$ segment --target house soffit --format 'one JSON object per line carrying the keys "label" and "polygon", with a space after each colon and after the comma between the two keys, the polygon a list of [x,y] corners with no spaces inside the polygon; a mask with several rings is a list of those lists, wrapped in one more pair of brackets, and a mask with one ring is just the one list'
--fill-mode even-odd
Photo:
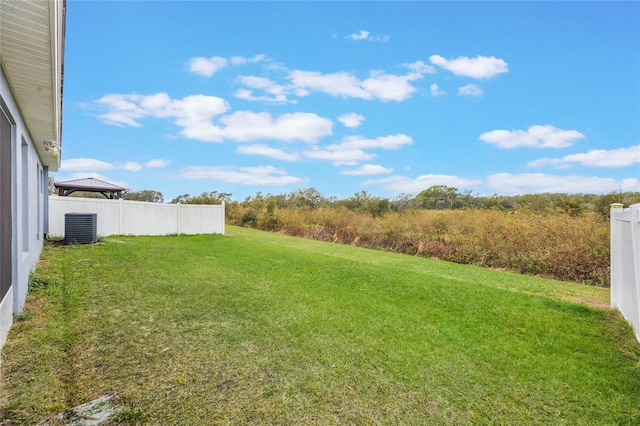
{"label": "house soffit", "polygon": [[52,171],[57,171],[60,164],[62,100],[62,84],[65,18],[65,1],[31,0],[33,1],[0,1],[0,62],[33,142],[44,164]]}

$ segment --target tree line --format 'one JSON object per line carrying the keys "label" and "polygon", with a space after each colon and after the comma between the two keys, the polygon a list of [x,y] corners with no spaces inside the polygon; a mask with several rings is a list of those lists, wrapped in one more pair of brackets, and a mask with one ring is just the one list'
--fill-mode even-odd
{"label": "tree line", "polygon": [[[171,200],[172,204],[218,204],[225,202],[231,209],[235,205],[252,208],[257,212],[267,208],[300,208],[311,209],[343,207],[358,213],[368,213],[375,218],[389,212],[399,212],[415,209],[439,210],[476,209],[493,209],[505,212],[526,211],[541,213],[565,213],[574,216],[587,212],[597,212],[607,217],[611,203],[621,203],[626,206],[640,202],[640,192],[612,192],[604,194],[581,194],[551,193],[516,195],[496,195],[486,196],[474,195],[470,190],[461,191],[457,188],[444,185],[434,185],[415,195],[403,194],[391,199],[377,196],[363,190],[348,198],[326,197],[315,188],[303,188],[289,193],[277,194],[263,194],[259,192],[240,201],[233,201],[231,193],[214,191],[204,193],[197,195],[183,194]],[[162,192],[151,190],[136,191],[130,190],[125,193],[123,199],[152,202],[165,202]]]}

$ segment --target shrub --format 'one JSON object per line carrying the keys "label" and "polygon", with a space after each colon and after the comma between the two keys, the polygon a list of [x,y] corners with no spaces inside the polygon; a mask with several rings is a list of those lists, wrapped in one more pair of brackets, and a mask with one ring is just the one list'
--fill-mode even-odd
{"label": "shrub", "polygon": [[542,213],[531,210],[514,212],[496,209],[420,210],[407,210],[386,213],[380,216],[346,207],[324,208],[295,207],[278,208],[268,200],[258,215],[252,210],[244,210],[238,221],[232,223],[321,240],[441,259],[466,264],[507,269],[521,273],[602,286],[609,286],[609,225],[606,218],[595,212],[576,213],[570,209]]}

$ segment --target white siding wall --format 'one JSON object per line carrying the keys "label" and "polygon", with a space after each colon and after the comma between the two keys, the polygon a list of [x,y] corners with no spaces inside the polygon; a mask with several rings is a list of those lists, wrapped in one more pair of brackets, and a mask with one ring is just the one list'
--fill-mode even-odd
{"label": "white siding wall", "polygon": [[[28,191],[16,191],[18,203],[14,203],[14,219],[16,226],[14,233],[18,247],[17,254],[17,269],[18,275],[17,280],[18,286],[14,290],[14,312],[17,313],[21,311],[26,299],[29,274],[34,270],[43,246],[43,211],[44,197],[48,194],[41,192],[42,182],[41,184],[43,166],[31,141],[22,135],[27,145],[20,155],[26,154],[27,160],[16,162],[16,173],[18,188],[27,187]],[[17,146],[21,145],[24,140],[19,140]],[[26,172],[23,167],[27,168]]]}
{"label": "white siding wall", "polygon": [[43,246],[43,233],[45,197],[47,193],[44,183],[48,180],[45,169],[34,146],[14,98],[3,70],[0,66],[0,106],[9,117],[12,123],[11,154],[12,206],[12,287],[0,304],[0,348],[4,342],[14,315],[21,311],[26,300],[29,275],[34,270]]}
{"label": "white siding wall", "polygon": [[52,195],[49,199],[49,235],[59,237],[64,236],[65,213],[97,213],[97,232],[98,236],[121,235],[160,235],[183,234],[224,234],[225,230],[224,221],[225,216],[224,205],[192,205],[166,204],[119,200],[114,200],[56,196]]}

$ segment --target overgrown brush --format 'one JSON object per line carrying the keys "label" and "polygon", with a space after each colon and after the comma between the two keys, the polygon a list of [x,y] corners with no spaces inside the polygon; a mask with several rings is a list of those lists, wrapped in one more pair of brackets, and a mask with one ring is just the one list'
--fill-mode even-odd
{"label": "overgrown brush", "polygon": [[589,212],[578,215],[566,213],[543,214],[523,211],[505,213],[498,210],[408,210],[401,212],[390,212],[378,217],[365,212],[357,212],[344,208],[279,208],[271,204],[260,211],[246,206],[236,205],[229,217],[231,223],[265,230],[282,232],[291,235],[441,259],[459,263],[506,269],[525,274],[536,275],[606,287],[609,283],[609,222],[602,215]]}

